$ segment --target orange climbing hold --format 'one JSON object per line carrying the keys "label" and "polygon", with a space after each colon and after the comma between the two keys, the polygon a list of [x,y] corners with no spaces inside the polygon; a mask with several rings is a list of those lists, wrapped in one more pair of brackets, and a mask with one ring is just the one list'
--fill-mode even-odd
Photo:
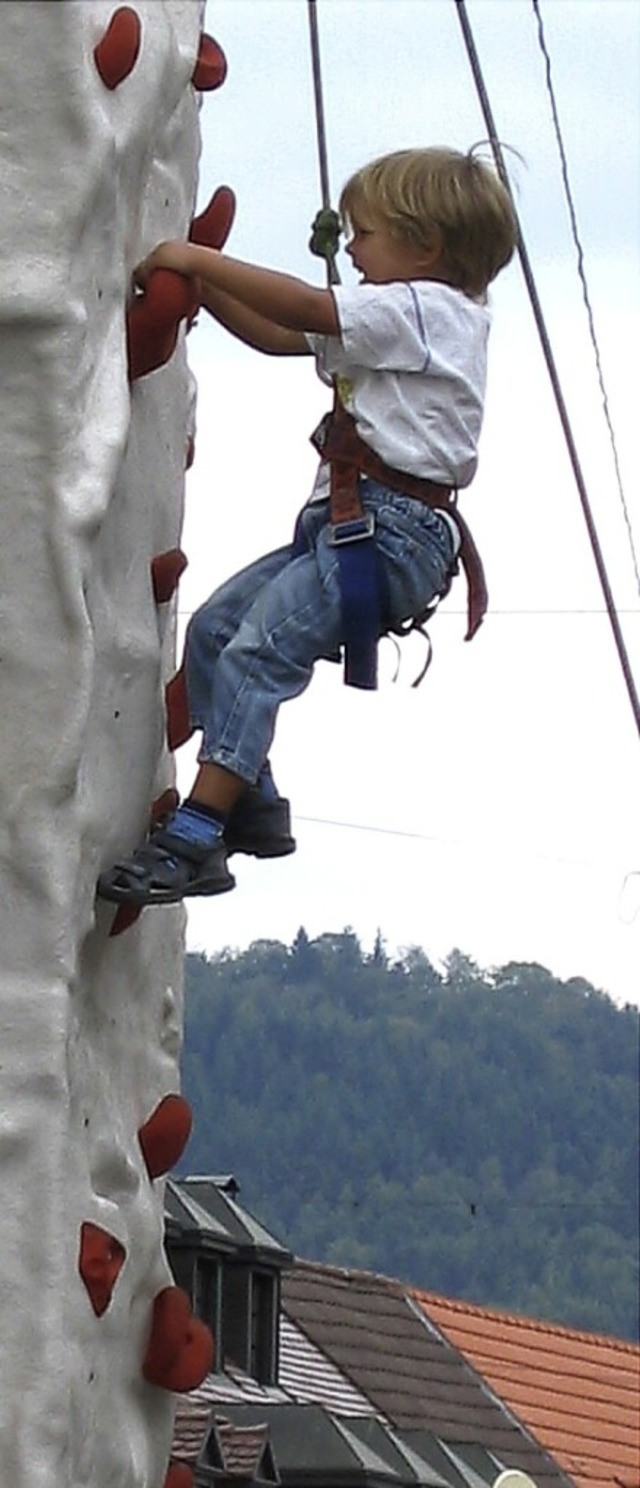
{"label": "orange climbing hold", "polygon": [[192,1470],[185,1463],[171,1462],[164,1483],[163,1488],[193,1488],[195,1480]]}
{"label": "orange climbing hold", "polygon": [[180,320],[193,318],[200,302],[193,281],[171,270],[160,268],[151,273],[145,292],[135,297],[127,310],[126,323],[127,349],[129,376],[131,381],[144,376],[164,365],[172,355],[176,345]]}
{"label": "orange climbing hold", "polygon": [[136,12],[131,7],[120,7],[113,15],[104,36],[94,49],[94,59],[97,71],[104,85],[111,91],[115,90],[133,70],[139,53],[141,37],[141,22]]}
{"label": "orange climbing hold", "polygon": [[94,1313],[99,1317],[106,1311],[110,1303],[114,1287],[125,1260],[126,1253],[122,1245],[115,1237],[91,1222],[84,1222],[81,1226],[81,1236],[78,1269],[89,1296]]}
{"label": "orange climbing hold", "polygon": [[191,1108],[185,1097],[171,1092],[163,1098],[145,1124],[139,1129],[138,1138],[149,1176],[154,1179],[170,1171],[182,1155],[191,1131],[192,1121]]}
{"label": "orange climbing hold", "polygon": [[167,718],[167,744],[170,751],[174,751],[188,740],[195,731],[190,721],[185,670],[184,664],[169,682],[165,689],[165,699]]}
{"label": "orange climbing hold", "polygon": [[151,570],[152,586],[155,600],[157,604],[163,604],[168,602],[175,592],[178,582],[188,563],[188,559],[180,548],[174,548],[157,555],[152,559]]}
{"label": "orange climbing hold", "polygon": [[206,208],[192,221],[189,233],[189,240],[198,245],[218,249],[224,246],[234,221],[236,201],[233,191],[228,186],[220,186],[216,190]]}
{"label": "orange climbing hold", "polygon": [[208,91],[216,89],[222,85],[226,77],[227,71],[227,63],[225,55],[218,43],[206,33],[202,33],[196,65],[191,80],[194,88],[200,91]]}
{"label": "orange climbing hold", "polygon": [[200,1320],[194,1317],[187,1294],[179,1287],[167,1287],[154,1298],[151,1333],[142,1367],[143,1377],[150,1383],[170,1391],[187,1392],[199,1386],[212,1367],[214,1356],[214,1344],[211,1332]]}

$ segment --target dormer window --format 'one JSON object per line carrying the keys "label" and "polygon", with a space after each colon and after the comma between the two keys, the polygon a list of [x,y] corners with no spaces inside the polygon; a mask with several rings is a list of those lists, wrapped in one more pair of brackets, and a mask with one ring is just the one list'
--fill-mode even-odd
{"label": "dormer window", "polygon": [[212,1424],[203,1450],[199,1459],[197,1481],[203,1484],[228,1483],[230,1479],[237,1479],[239,1483],[255,1485],[255,1488],[271,1488],[280,1484],[280,1478],[269,1441],[269,1429],[267,1425],[238,1426],[218,1415]]}
{"label": "dormer window", "polygon": [[279,1277],[264,1271],[254,1270],[252,1274],[251,1315],[251,1349],[249,1373],[263,1384],[277,1383],[278,1374],[278,1355],[280,1296]]}
{"label": "dormer window", "polygon": [[193,1311],[211,1330],[217,1345],[216,1354],[221,1335],[222,1301],[222,1265],[220,1260],[208,1255],[195,1255],[194,1283],[191,1295]]}
{"label": "dormer window", "polygon": [[166,1181],[167,1230],[167,1252],[176,1283],[187,1291],[195,1314],[210,1327],[215,1339],[215,1371],[222,1371],[231,1364],[263,1385],[277,1384],[280,1293],[280,1278],[283,1268],[291,1263],[292,1255],[236,1202],[237,1186],[234,1179],[191,1178]]}
{"label": "dormer window", "polygon": [[271,1384],[277,1382],[277,1352],[279,1296],[278,1277],[267,1270],[256,1268],[242,1262],[236,1263],[228,1262],[223,1266],[220,1350],[222,1356],[263,1384]]}

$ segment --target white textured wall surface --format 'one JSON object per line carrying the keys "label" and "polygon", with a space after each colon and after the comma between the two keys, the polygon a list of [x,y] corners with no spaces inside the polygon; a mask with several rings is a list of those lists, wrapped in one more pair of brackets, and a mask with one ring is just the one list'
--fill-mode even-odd
{"label": "white textured wall surface", "polygon": [[[136,1131],[167,1092],[177,1089],[184,920],[181,910],[146,911],[123,935],[109,936],[114,910],[94,900],[96,874],[145,830],[150,803],[172,779],[164,745],[163,687],[174,665],[171,608],[153,603],[150,559],[179,544],[186,442],[193,400],[182,333],[169,364],[128,387],[124,315],[133,264],[161,238],[186,235],[195,202],[199,96],[191,85],[203,16],[201,0],[134,0],[143,33],[132,72],[113,90],[101,81],[92,55],[117,6],[107,0],[5,0],[0,6],[0,493],[2,521],[0,552],[0,1481],[4,1488],[161,1488],[166,1476],[174,1397],[141,1377],[154,1296],[171,1282],[162,1250],[162,1182],[150,1182]],[[126,1256],[107,1311],[97,1317],[77,1266],[82,1224],[96,1224],[120,1241]]]}

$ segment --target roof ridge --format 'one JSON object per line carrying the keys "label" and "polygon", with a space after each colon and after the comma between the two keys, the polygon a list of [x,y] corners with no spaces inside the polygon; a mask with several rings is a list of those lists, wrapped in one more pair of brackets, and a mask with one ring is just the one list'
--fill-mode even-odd
{"label": "roof ridge", "polygon": [[397,1278],[391,1277],[384,1274],[355,1267],[345,1267],[330,1263],[325,1263],[314,1261],[295,1255],[293,1267],[289,1269],[289,1275],[292,1270],[304,1270],[325,1275],[329,1275],[341,1280],[367,1283],[376,1282],[387,1288],[393,1288],[401,1297],[411,1294],[411,1287]]}
{"label": "roof ridge", "polygon": [[640,1344],[610,1335],[572,1328],[566,1325],[535,1318],[501,1309],[487,1307],[483,1304],[449,1298],[412,1286],[407,1289],[421,1304],[427,1307],[433,1302],[438,1306],[444,1306],[455,1312],[500,1321],[534,1332],[542,1332],[574,1340],[579,1339],[592,1344],[604,1344],[618,1351],[628,1353],[633,1356],[640,1355]]}

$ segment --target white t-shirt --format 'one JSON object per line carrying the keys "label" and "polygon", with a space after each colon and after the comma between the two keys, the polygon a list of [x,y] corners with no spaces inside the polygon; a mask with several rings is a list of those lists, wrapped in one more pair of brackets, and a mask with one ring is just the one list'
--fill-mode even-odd
{"label": "white t-shirt", "polygon": [[[341,401],[354,418],[359,435],[388,466],[447,485],[463,487],[471,482],[477,466],[477,447],[482,422],[486,375],[486,357],[490,317],[488,309],[459,290],[434,280],[333,287],[342,338],[311,335],[307,337],[323,382],[337,378]],[[312,499],[318,499],[327,489],[327,466],[321,466]]]}

